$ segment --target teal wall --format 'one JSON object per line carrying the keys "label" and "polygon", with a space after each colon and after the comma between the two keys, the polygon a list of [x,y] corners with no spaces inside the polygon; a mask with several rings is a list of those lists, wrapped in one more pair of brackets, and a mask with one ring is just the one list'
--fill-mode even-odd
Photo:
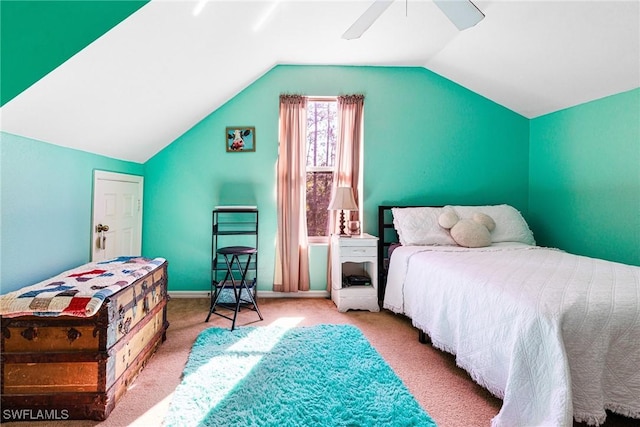
{"label": "teal wall", "polygon": [[[474,204],[509,203],[526,212],[527,206],[529,120],[423,68],[277,66],[145,163],[145,201],[143,252],[160,254],[170,260],[170,290],[208,290],[211,243],[211,209],[218,204],[257,204],[260,210],[260,268],[258,274],[259,289],[272,290],[276,228],[275,187],[275,170],[278,146],[278,120],[279,94],[296,93],[317,96],[361,93],[365,95],[364,219],[366,232],[376,233],[376,206],[382,203]],[[256,153],[226,153],[225,126],[256,126]],[[326,284],[324,269],[326,254],[324,248],[312,247],[312,289],[324,291]]]}
{"label": "teal wall", "polygon": [[37,141],[2,132],[0,132],[0,292],[5,293],[39,281],[65,270],[89,262],[90,254],[93,170],[97,169],[141,175],[144,167],[140,164],[121,161]]}
{"label": "teal wall", "polygon": [[539,244],[557,247],[574,253],[632,264],[640,266],[640,88],[631,91],[601,99],[531,120],[530,155],[529,219]]}

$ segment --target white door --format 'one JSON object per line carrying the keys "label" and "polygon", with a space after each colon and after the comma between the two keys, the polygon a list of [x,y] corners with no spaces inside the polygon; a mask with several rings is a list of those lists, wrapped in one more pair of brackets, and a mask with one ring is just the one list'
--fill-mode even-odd
{"label": "white door", "polygon": [[94,171],[94,188],[92,234],[92,261],[98,261],[123,256],[136,256],[141,255],[143,177],[139,176],[100,171]]}

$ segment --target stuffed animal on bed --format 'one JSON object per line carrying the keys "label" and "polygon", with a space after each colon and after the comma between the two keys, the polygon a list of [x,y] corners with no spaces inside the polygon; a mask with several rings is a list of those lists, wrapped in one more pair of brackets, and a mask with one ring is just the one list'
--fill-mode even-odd
{"label": "stuffed animal on bed", "polygon": [[480,212],[474,213],[472,219],[461,219],[453,209],[446,209],[439,217],[438,221],[440,226],[448,230],[454,241],[460,246],[472,248],[489,246],[492,242],[491,233],[495,228],[495,222],[490,216]]}

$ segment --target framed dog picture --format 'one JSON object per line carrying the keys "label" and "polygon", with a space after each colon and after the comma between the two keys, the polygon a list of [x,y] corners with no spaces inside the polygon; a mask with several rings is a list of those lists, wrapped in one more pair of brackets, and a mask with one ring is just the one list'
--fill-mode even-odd
{"label": "framed dog picture", "polygon": [[255,127],[226,127],[225,138],[226,136],[226,152],[252,152],[256,151]]}

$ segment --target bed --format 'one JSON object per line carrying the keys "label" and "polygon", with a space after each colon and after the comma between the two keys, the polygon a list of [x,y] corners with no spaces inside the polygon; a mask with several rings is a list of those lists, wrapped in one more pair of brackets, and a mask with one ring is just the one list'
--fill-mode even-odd
{"label": "bed", "polygon": [[164,258],[119,257],[114,259],[85,264],[39,283],[0,296],[1,344],[1,413],[2,421],[62,421],[70,419],[106,420],[120,398],[158,347],[166,338],[166,331],[169,325],[166,315],[167,293],[167,262]]}
{"label": "bed", "polygon": [[[560,250],[537,246],[525,221],[517,210],[507,205],[490,206],[405,207],[379,206],[381,296],[384,308],[409,317],[420,332],[421,341],[427,335],[435,347],[455,355],[457,364],[468,372],[475,381],[503,400],[501,410],[492,421],[492,426],[571,426],[574,420],[592,425],[603,424],[607,410],[633,418],[640,418],[640,267],[569,254]],[[446,209],[453,209],[462,219],[483,211],[496,221],[489,246],[470,248],[451,243],[451,236],[438,222]]]}

